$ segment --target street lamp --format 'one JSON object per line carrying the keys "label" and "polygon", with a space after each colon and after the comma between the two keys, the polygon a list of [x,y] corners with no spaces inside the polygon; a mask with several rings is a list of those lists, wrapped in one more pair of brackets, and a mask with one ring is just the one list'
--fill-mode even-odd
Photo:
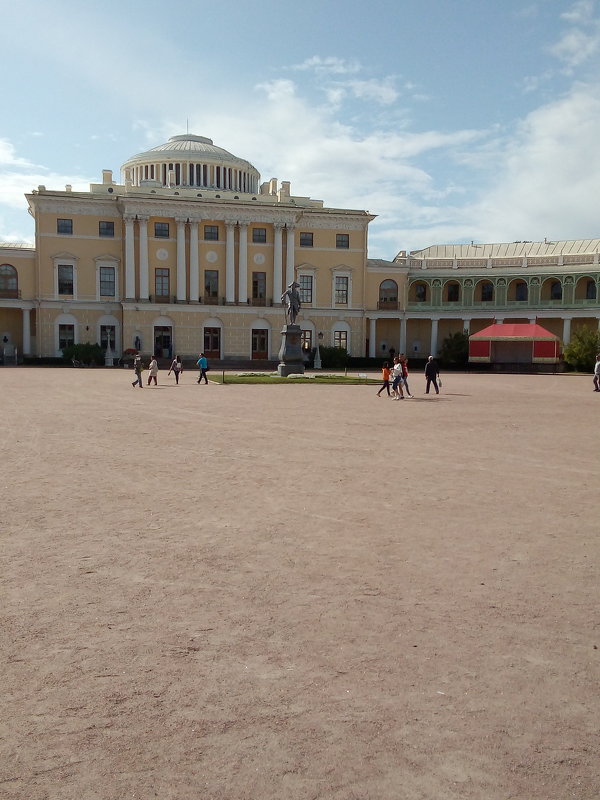
{"label": "street lamp", "polygon": [[323,340],[323,331],[318,333],[314,362],[314,369],[320,369],[322,368],[320,352],[320,346]]}

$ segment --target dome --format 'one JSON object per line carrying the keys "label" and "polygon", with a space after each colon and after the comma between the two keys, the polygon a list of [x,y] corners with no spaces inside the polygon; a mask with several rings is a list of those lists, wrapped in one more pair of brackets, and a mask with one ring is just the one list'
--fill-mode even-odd
{"label": "dome", "polygon": [[121,168],[127,182],[140,187],[150,183],[169,188],[176,186],[191,188],[221,189],[242,192],[257,192],[260,179],[260,175],[252,164],[215,145],[211,139],[199,135],[186,134],[172,137],[165,143],[133,156],[126,161]]}

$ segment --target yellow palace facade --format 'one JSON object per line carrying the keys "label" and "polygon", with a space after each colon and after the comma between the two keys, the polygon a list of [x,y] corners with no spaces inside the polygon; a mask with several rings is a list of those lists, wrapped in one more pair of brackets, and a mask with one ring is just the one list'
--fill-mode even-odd
{"label": "yellow palace facade", "polygon": [[363,210],[327,208],[322,201],[292,195],[289,182],[263,181],[253,165],[219,147],[208,138],[186,134],[126,160],[117,183],[109,169],[86,193],[40,187],[25,196],[35,223],[35,246],[0,244],[0,357],[57,357],[67,345],[95,341],[119,355],[130,347],[161,355],[191,357],[203,350],[210,359],[226,361],[276,360],[284,321],[280,297],[291,280],[299,282],[302,308],[298,321],[307,350],[319,344],[344,348],[353,356],[386,357],[391,348],[421,358],[436,352],[444,338],[457,330],[475,332],[495,321],[538,321],[567,343],[573,331],[583,325],[599,327],[600,239],[571,242],[520,242],[484,245],[440,245],[409,253],[402,251],[391,261],[368,259],[368,226],[374,216]]}

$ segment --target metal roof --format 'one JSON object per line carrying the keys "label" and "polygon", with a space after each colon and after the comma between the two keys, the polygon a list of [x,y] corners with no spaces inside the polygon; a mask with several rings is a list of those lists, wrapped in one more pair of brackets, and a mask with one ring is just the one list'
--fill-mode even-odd
{"label": "metal roof", "polygon": [[435,245],[419,250],[410,251],[409,257],[421,259],[436,259],[500,258],[567,255],[579,255],[600,252],[600,239],[587,239],[585,240],[570,240],[518,241],[507,243],[478,244],[473,242],[469,244],[453,244]]}
{"label": "metal roof", "polygon": [[123,167],[131,166],[141,163],[153,163],[159,160],[185,160],[189,159],[231,164],[236,164],[247,169],[256,170],[249,162],[234,155],[224,149],[214,145],[212,140],[205,137],[189,134],[172,136],[166,143],[151,148],[147,151],[135,155],[124,162]]}

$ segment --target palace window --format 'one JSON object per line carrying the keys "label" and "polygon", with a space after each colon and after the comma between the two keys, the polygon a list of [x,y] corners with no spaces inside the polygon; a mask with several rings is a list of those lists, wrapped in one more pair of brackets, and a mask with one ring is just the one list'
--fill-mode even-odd
{"label": "palace window", "polygon": [[490,282],[484,282],[481,286],[481,302],[489,302],[493,301],[494,297],[494,285]]}
{"label": "palace window", "polygon": [[550,300],[562,300],[562,286],[560,281],[556,280],[551,283],[550,288]]}
{"label": "palace window", "polygon": [[18,298],[18,274],[16,268],[8,264],[4,264],[0,266],[0,297],[9,298]]}
{"label": "palace window", "polygon": [[58,265],[58,295],[74,295],[74,269],[72,265]]}
{"label": "palace window", "polygon": [[212,225],[204,225],[204,240],[209,241],[219,241],[219,233],[218,226]]}
{"label": "palace window", "polygon": [[336,234],[336,248],[341,249],[349,249],[349,234]]}
{"label": "palace window", "polygon": [[99,221],[99,237],[114,237],[114,221]]}
{"label": "palace window", "polygon": [[333,343],[334,347],[347,350],[348,348],[348,335],[347,331],[343,330],[336,330],[333,334]]}
{"label": "palace window", "polygon": [[300,232],[299,239],[300,247],[313,247],[313,232]]}
{"label": "palace window", "polygon": [[115,267],[100,267],[100,295],[106,297],[114,297],[116,293]]}
{"label": "palace window", "polygon": [[386,279],[380,284],[379,291],[379,304],[380,308],[397,308],[398,298],[398,287],[396,281],[390,279]]}
{"label": "palace window", "polygon": [[59,325],[59,349],[62,350],[75,344],[75,330],[74,325],[70,324]]}
{"label": "palace window", "polygon": [[110,349],[114,351],[116,348],[116,327],[113,325],[100,325],[100,344],[102,349],[105,351],[110,343]]}
{"label": "palace window", "polygon": [[259,304],[263,305],[265,303],[266,293],[266,272],[252,272],[252,299],[254,304]]}
{"label": "palace window", "polygon": [[169,223],[163,222],[154,222],[154,232],[155,238],[169,238]]}
{"label": "palace window", "polygon": [[312,349],[312,331],[309,329],[301,329],[301,347],[302,351],[306,352],[310,352]]}
{"label": "palace window", "polygon": [[298,282],[300,286],[299,291],[301,303],[305,305],[311,305],[313,301],[313,276],[309,275],[300,275],[298,278]]}
{"label": "palace window", "polygon": [[515,288],[515,300],[521,302],[528,301],[528,287],[527,282],[521,281],[516,283]]}
{"label": "palace window", "polygon": [[204,277],[204,292],[205,298],[218,298],[218,282],[219,274],[217,270],[205,270]]}
{"label": "palace window", "polygon": [[266,243],[267,239],[266,232],[266,228],[253,228],[252,233],[252,239],[253,243]]}
{"label": "palace window", "polygon": [[447,296],[446,298],[447,302],[458,302],[459,300],[460,288],[458,283],[450,283],[446,285],[447,292]]}
{"label": "palace window", "polygon": [[335,291],[334,300],[335,304],[347,305],[348,303],[349,278],[345,276],[335,276]]}
{"label": "palace window", "polygon": [[155,294],[156,298],[169,298],[170,294],[170,289],[169,268],[157,268],[155,271]]}
{"label": "palace window", "polygon": [[597,289],[596,284],[594,280],[588,280],[586,286],[586,300],[597,300]]}
{"label": "palace window", "polygon": [[57,218],[57,233],[65,235],[73,235],[73,219],[67,219]]}
{"label": "palace window", "polygon": [[427,285],[424,283],[418,283],[414,285],[415,294],[414,292],[415,302],[427,302]]}

